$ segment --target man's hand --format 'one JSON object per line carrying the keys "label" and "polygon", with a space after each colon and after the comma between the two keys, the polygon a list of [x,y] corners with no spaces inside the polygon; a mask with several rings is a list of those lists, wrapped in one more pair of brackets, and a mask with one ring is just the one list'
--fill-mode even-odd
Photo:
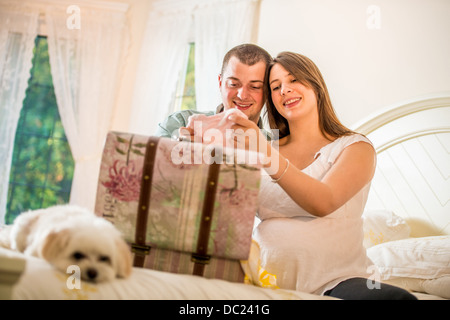
{"label": "man's hand", "polygon": [[190,141],[190,142],[194,141],[194,132],[193,128],[181,127],[179,129],[178,140],[181,141]]}

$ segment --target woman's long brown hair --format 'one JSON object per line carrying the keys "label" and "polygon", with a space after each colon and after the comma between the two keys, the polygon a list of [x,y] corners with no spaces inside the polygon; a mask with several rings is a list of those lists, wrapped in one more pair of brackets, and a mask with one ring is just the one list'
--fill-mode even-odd
{"label": "woman's long brown hair", "polygon": [[[274,60],[269,69],[269,74],[274,64],[278,63],[282,66],[300,82],[304,85],[313,89],[316,95],[319,118],[319,128],[326,139],[330,136],[336,138],[355,133],[343,125],[339,120],[332,105],[326,84],[320,71],[313,61],[306,57],[300,54],[289,52],[281,52]],[[267,112],[269,124],[272,129],[278,129],[280,139],[290,134],[288,121],[279,113],[273,103],[270,87],[267,81],[269,95],[267,105]]]}

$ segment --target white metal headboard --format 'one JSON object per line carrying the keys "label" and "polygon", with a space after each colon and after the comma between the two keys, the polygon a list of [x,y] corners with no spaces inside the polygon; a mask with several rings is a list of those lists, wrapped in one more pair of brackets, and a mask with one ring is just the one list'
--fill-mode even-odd
{"label": "white metal headboard", "polygon": [[391,210],[398,215],[404,217],[411,227],[411,235],[416,237],[433,235],[450,234],[450,91],[421,99],[390,107],[355,126],[353,130],[365,134],[373,143],[377,151],[377,168],[366,208]]}

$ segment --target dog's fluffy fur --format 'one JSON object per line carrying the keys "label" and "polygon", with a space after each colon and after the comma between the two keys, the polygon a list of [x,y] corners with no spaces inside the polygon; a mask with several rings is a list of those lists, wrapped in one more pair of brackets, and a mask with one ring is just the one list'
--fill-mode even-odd
{"label": "dog's fluffy fur", "polygon": [[132,269],[131,255],[128,246],[122,238],[120,233],[111,223],[104,219],[96,216],[90,211],[80,207],[71,205],[63,205],[23,213],[17,217],[12,226],[2,230],[2,245],[21,252],[25,254],[43,258],[60,270],[66,272],[69,265],[79,265],[82,279],[96,282],[109,281],[116,277],[128,277]]}

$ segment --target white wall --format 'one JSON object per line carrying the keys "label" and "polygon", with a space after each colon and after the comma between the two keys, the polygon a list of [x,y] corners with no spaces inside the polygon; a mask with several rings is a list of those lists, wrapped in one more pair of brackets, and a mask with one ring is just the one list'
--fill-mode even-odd
{"label": "white wall", "polygon": [[[334,106],[342,122],[348,126],[389,105],[440,91],[450,90],[450,0],[262,0],[259,29],[258,44],[265,48],[274,56],[283,51],[292,51],[301,53],[312,59],[321,70],[327,83]],[[381,28],[372,30],[367,27],[367,22],[375,22],[373,14],[366,11],[371,4],[380,7]]]}

